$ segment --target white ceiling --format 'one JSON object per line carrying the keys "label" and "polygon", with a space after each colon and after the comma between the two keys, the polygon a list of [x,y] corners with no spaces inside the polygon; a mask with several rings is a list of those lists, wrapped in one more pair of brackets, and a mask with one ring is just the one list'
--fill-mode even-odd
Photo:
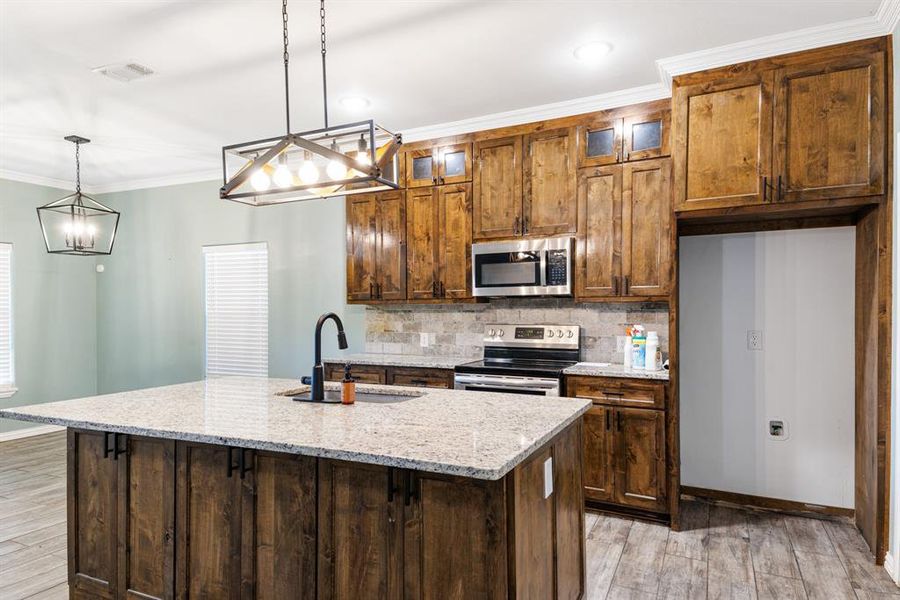
{"label": "white ceiling", "polygon": [[[439,128],[418,128],[549,104],[544,113],[521,111],[498,117],[492,123],[533,120],[532,115],[581,112],[586,107],[666,95],[659,69],[677,70],[767,51],[880,33],[887,13],[897,13],[897,0],[613,0],[583,1],[328,0],[328,74],[331,124],[372,116],[385,127],[421,138]],[[280,2],[276,0],[115,1],[69,0],[0,0],[0,176],[49,183],[69,182],[73,175],[72,146],[61,138],[73,132],[93,139],[82,154],[84,182],[98,191],[218,177],[221,145],[282,134],[284,129]],[[290,0],[292,130],[297,131],[322,126],[317,2]],[[157,74],[125,85],[94,73],[90,68],[127,60],[150,66]],[[598,66],[589,67],[573,59],[573,47],[596,38],[613,43],[614,51]],[[371,108],[351,114],[338,101],[349,94],[370,98]],[[759,44],[740,44],[717,53],[702,53],[657,64],[657,60],[764,37]],[[479,128],[476,121],[456,125],[457,130]],[[553,104],[588,97],[584,103]],[[638,88],[620,97],[609,93]]]}

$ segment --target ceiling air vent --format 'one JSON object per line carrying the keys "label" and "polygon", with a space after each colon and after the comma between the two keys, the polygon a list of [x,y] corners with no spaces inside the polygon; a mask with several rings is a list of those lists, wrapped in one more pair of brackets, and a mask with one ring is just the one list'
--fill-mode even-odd
{"label": "ceiling air vent", "polygon": [[127,62],[107,65],[91,69],[94,72],[103,75],[118,81],[127,83],[151,75],[155,72],[148,67],[134,62]]}

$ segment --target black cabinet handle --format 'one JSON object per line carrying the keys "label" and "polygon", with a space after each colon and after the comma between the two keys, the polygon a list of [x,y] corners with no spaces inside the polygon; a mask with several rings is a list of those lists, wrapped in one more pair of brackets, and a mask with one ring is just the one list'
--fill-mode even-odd
{"label": "black cabinet handle", "polygon": [[519,235],[520,231],[519,230],[520,218],[516,215],[514,222],[514,233],[515,235]]}
{"label": "black cabinet handle", "polygon": [[437,299],[438,295],[438,284],[437,280],[434,280],[432,284],[432,297]]}
{"label": "black cabinet handle", "polygon": [[248,450],[245,448],[240,448],[239,451],[239,468],[240,478],[244,479],[247,472],[250,472],[252,469],[252,461],[249,465],[246,458],[246,454]]}
{"label": "black cabinet handle", "polygon": [[396,485],[394,481],[394,468],[389,466],[388,473],[387,494],[388,502],[391,503],[393,502],[395,493],[396,493],[397,489]]}
{"label": "black cabinet handle", "polygon": [[442,298],[446,296],[444,282],[440,280],[439,285],[440,297],[442,297]]}
{"label": "black cabinet handle", "polygon": [[782,175],[779,175],[777,179],[777,201],[782,203],[783,199]]}
{"label": "black cabinet handle", "polygon": [[405,489],[405,498],[404,502],[405,506],[410,506],[412,500],[416,498],[416,493],[414,487],[414,483],[415,483],[412,471],[406,471],[406,477],[407,477]]}
{"label": "black cabinet handle", "polygon": [[109,432],[104,432],[104,443],[103,458],[108,458],[110,453],[114,451],[114,450],[110,448],[110,437],[114,435],[113,433]]}
{"label": "black cabinet handle", "polygon": [[370,298],[374,298],[375,297],[374,290],[374,284],[370,282],[369,289],[370,287],[370,291],[369,294]]}
{"label": "black cabinet handle", "polygon": [[764,202],[768,202],[768,190],[769,184],[768,186],[767,176],[763,176],[762,180],[763,200]]}
{"label": "black cabinet handle", "polygon": [[610,419],[610,415],[611,413],[608,409],[604,412],[606,412],[606,430],[609,431],[611,427]]}
{"label": "black cabinet handle", "polygon": [[612,279],[612,295],[619,295],[619,276],[613,276]]}
{"label": "black cabinet handle", "polygon": [[629,295],[629,277],[624,275],[623,280],[623,295]]}
{"label": "black cabinet handle", "polygon": [[126,441],[126,445],[124,449],[120,449],[120,445],[119,440],[120,436],[124,438],[125,434],[114,433],[113,436],[113,456],[114,460],[117,460],[120,454],[125,454],[127,450],[127,439]]}
{"label": "black cabinet handle", "polygon": [[435,177],[432,177],[432,181],[433,185],[437,185],[438,181],[439,180]]}
{"label": "black cabinet handle", "polygon": [[376,283],[376,292],[378,299],[382,299],[383,297],[383,292],[381,283]]}
{"label": "black cabinet handle", "polygon": [[227,452],[227,477],[231,479],[233,471],[237,468],[234,463],[233,455],[235,448],[231,447],[228,447]]}
{"label": "black cabinet handle", "polygon": [[528,233],[529,221],[528,215],[523,218],[523,229],[522,231],[523,235]]}

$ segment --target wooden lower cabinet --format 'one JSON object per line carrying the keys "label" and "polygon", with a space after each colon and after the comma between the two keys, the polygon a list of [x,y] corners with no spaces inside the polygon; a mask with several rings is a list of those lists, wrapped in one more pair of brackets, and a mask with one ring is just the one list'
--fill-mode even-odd
{"label": "wooden lower cabinet", "polygon": [[615,409],[595,404],[584,416],[584,436],[583,447],[585,459],[583,471],[585,499],[603,502],[613,502],[614,471],[613,460],[613,436],[611,424]]}
{"label": "wooden lower cabinet", "polygon": [[159,598],[274,599],[284,598],[421,600],[430,599],[581,598],[584,589],[583,500],[581,474],[581,421],[577,421],[502,479],[482,480],[389,467],[198,443],[70,430],[68,436],[70,590],[72,598],[147,599]]}
{"label": "wooden lower cabinet", "polygon": [[[401,386],[452,389],[454,384],[454,372],[450,369],[443,369],[412,367],[390,367],[374,365],[353,365],[351,369],[352,376],[357,383],[397,385]],[[326,381],[342,381],[344,365],[337,363],[325,363],[325,375]]]}
{"label": "wooden lower cabinet", "polygon": [[615,458],[615,501],[620,504],[653,511],[665,511],[666,485],[665,470],[665,413],[657,410],[622,408],[615,408],[615,434],[613,443]]}

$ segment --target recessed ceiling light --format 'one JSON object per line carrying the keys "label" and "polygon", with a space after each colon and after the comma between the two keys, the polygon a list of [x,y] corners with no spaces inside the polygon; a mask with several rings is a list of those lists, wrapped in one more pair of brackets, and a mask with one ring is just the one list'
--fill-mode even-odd
{"label": "recessed ceiling light", "polygon": [[612,46],[609,42],[593,41],[582,45],[576,48],[573,52],[575,58],[580,61],[587,64],[595,64],[612,51]]}
{"label": "recessed ceiling light", "polygon": [[92,72],[100,74],[121,82],[127,83],[137,79],[153,75],[154,71],[150,68],[135,62],[129,62],[125,63],[116,63],[93,68]]}
{"label": "recessed ceiling light", "polygon": [[346,109],[354,111],[364,109],[370,107],[370,101],[363,97],[357,96],[343,97],[340,102]]}

